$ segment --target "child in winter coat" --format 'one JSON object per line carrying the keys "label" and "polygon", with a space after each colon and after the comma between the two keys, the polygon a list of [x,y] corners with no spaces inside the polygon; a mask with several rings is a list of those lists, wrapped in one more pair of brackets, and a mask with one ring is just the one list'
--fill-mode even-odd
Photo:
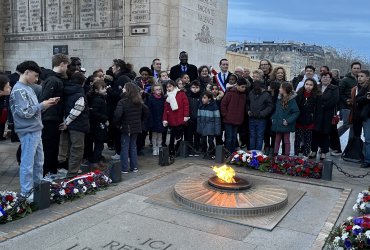
{"label": "child in winter coat", "polygon": [[[221,135],[221,122],[219,109],[216,103],[213,99],[213,93],[207,91],[202,94],[202,103],[199,108],[197,112],[197,131],[201,136],[201,142],[202,152],[205,153],[205,157],[208,156],[213,159],[215,152],[214,153],[215,146],[214,142],[215,136]],[[207,138],[208,140],[208,150],[207,147]]]}
{"label": "child in winter coat", "polygon": [[318,103],[318,97],[320,94],[316,80],[312,78],[307,78],[304,83],[304,88],[300,88],[297,94],[296,101],[300,111],[300,114],[298,118],[296,123],[296,127],[294,147],[294,155],[298,156],[301,148],[303,148],[303,156],[308,158],[311,148],[312,136],[312,132],[314,128],[315,115]]}
{"label": "child in winter coat", "polygon": [[[163,121],[163,127],[169,126],[171,130],[169,147],[170,155],[174,156],[179,146],[179,142],[182,140],[183,134],[183,127],[190,118],[189,115],[189,105],[187,97],[185,92],[179,90],[175,82],[171,80],[167,82],[167,96],[166,101],[164,106]],[[175,145],[175,139],[176,141],[176,148]]]}
{"label": "child in winter coat", "polygon": [[[209,86],[209,90],[213,95],[213,99],[216,103],[218,107],[219,111],[220,110],[221,104],[221,102],[224,96],[224,92],[219,90],[221,89],[219,87],[217,84],[212,84]],[[223,135],[224,129],[225,131],[223,120],[222,122],[222,117],[220,117],[221,121],[221,131],[220,135],[217,135],[216,138],[216,145],[222,145],[224,144],[223,139]]]}
{"label": "child in winter coat", "polygon": [[237,137],[238,127],[243,123],[246,103],[246,96],[245,92],[247,87],[247,81],[243,78],[239,78],[237,81],[237,86],[227,91],[224,97],[221,102],[221,112],[224,124],[225,124],[225,138],[226,140],[225,145],[230,154],[234,152],[237,142]]}
{"label": "child in winter coat", "polygon": [[104,144],[108,138],[108,125],[109,127],[108,116],[106,98],[107,92],[106,83],[102,80],[98,80],[93,83],[91,91],[88,95],[88,100],[90,115],[90,131],[94,145],[93,150],[93,155],[89,161],[91,164],[90,168],[95,168],[104,167],[99,163],[102,156],[102,152],[104,148]]}
{"label": "child in winter coat", "polygon": [[[139,89],[135,84],[131,83],[126,83],[123,89],[123,97],[118,103],[117,107],[114,113],[114,123],[120,127],[121,135],[121,151],[120,155],[121,165],[121,172],[126,175],[130,169],[133,173],[138,172],[137,145],[137,138],[138,134],[142,132],[142,124],[148,111],[144,104],[140,94]],[[130,159],[130,167],[129,169],[128,162],[129,157]]]}
{"label": "child in winter coat", "polygon": [[201,101],[200,84],[198,80],[194,80],[190,85],[190,90],[186,93],[188,98],[189,106],[189,116],[190,118],[184,127],[184,129],[185,141],[189,142],[192,147],[192,148],[189,153],[189,156],[199,156],[200,138],[199,134],[197,132],[197,115],[198,109],[201,103]]}
{"label": "child in winter coat", "polygon": [[247,104],[247,111],[249,118],[250,142],[250,150],[262,150],[264,136],[267,120],[273,110],[273,106],[272,99],[268,91],[265,89],[264,82],[260,80],[256,80],[253,84],[253,88],[250,92],[248,96],[249,96]]}
{"label": "child in winter coat", "polygon": [[150,125],[152,133],[153,155],[158,157],[159,153],[159,147],[161,147],[162,141],[162,134],[165,130],[162,123],[162,119],[164,111],[164,107],[165,99],[163,95],[163,91],[162,86],[161,84],[156,84],[152,86],[152,93],[149,98],[148,101],[147,105],[149,109],[151,118],[151,127]]}
{"label": "child in winter coat", "polygon": [[272,131],[276,132],[275,144],[274,149],[274,155],[278,154],[282,138],[284,138],[285,148],[285,155],[289,156],[290,152],[290,133],[295,131],[295,122],[299,115],[299,109],[296,103],[295,99],[296,95],[293,91],[293,86],[289,83],[286,82],[281,84],[279,91],[279,96],[276,104],[276,108],[274,113],[272,116]]}

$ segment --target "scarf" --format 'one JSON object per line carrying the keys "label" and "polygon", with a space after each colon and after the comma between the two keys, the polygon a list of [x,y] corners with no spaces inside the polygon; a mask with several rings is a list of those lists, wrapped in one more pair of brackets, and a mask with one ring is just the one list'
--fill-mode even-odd
{"label": "scarf", "polygon": [[177,92],[179,91],[178,88],[174,88],[174,90],[170,92],[167,92],[167,95],[166,102],[170,104],[170,106],[173,111],[178,110],[178,104],[176,98]]}

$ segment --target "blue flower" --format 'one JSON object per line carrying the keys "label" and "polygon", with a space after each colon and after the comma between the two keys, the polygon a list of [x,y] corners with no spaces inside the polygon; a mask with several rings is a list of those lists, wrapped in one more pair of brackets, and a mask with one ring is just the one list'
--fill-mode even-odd
{"label": "blue flower", "polygon": [[357,225],[355,225],[352,230],[353,234],[356,235],[360,235],[358,234],[362,233],[363,230],[362,227],[361,227]]}
{"label": "blue flower", "polygon": [[250,162],[249,165],[254,168],[257,169],[258,169],[259,165],[259,164],[258,160],[254,157],[253,157]]}
{"label": "blue flower", "polygon": [[352,246],[352,244],[350,240],[348,239],[347,238],[344,242],[344,245],[346,249],[350,249]]}
{"label": "blue flower", "polygon": [[356,225],[360,225],[364,222],[363,218],[359,217],[360,218],[355,218],[353,219],[353,223]]}

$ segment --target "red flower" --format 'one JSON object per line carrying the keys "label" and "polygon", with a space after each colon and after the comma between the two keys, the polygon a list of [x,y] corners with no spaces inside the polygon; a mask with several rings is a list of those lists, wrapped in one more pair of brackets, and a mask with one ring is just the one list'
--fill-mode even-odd
{"label": "red flower", "polygon": [[316,166],[316,167],[313,168],[313,170],[315,173],[319,173],[320,172],[320,168]]}
{"label": "red flower", "polygon": [[352,230],[353,226],[351,225],[350,225],[346,227],[346,231],[348,232]]}
{"label": "red flower", "polygon": [[364,203],[365,202],[369,202],[370,200],[370,196],[366,196],[364,197],[363,198]]}
{"label": "red flower", "polygon": [[101,171],[100,170],[96,170],[93,172],[97,175],[101,174]]}
{"label": "red flower", "polygon": [[70,184],[69,182],[67,186],[70,187],[74,187],[74,186],[73,182],[70,182]]}
{"label": "red flower", "polygon": [[85,179],[89,182],[93,182],[94,180],[95,179],[91,176],[89,176]]}
{"label": "red flower", "polygon": [[66,187],[65,192],[67,194],[71,193],[71,191],[68,187],[67,189]]}
{"label": "red flower", "polygon": [[7,200],[5,201],[12,202],[14,199],[15,198],[11,195],[6,195],[5,199]]}
{"label": "red flower", "polygon": [[302,159],[297,159],[297,163],[301,165],[305,164],[304,163],[304,160]]}
{"label": "red flower", "polygon": [[258,155],[260,156],[257,156],[257,160],[260,162],[263,162],[264,158],[262,155]]}
{"label": "red flower", "polygon": [[306,174],[310,174],[311,172],[310,168],[306,168],[305,171]]}
{"label": "red flower", "polygon": [[361,228],[362,227],[367,230],[370,229],[370,222],[365,222],[361,224]]}

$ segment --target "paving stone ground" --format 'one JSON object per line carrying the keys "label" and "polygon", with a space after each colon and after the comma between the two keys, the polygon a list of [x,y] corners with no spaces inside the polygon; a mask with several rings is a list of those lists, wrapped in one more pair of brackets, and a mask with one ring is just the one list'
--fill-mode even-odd
{"label": "paving stone ground", "polygon": [[[370,176],[360,179],[350,179],[334,169],[332,181],[298,179],[285,177],[267,173],[262,175],[256,171],[247,173],[265,176],[277,183],[293,187],[306,189],[307,193],[278,225],[271,231],[263,230],[214,219],[195,214],[151,204],[144,201],[151,195],[165,190],[182,178],[197,174],[196,165],[211,165],[212,161],[193,158],[179,159],[171,166],[161,167],[157,165],[157,159],[151,156],[149,146],[144,151],[145,155],[139,157],[139,173],[124,175],[122,182],[98,193],[81,199],[59,205],[54,203],[49,209],[35,212],[23,219],[0,226],[0,249],[140,249],[161,249],[165,250],[180,249],[312,249],[328,227],[343,220],[347,217],[357,215],[351,210],[358,193],[370,184]],[[19,144],[3,140],[0,144],[0,189],[19,191],[19,169],[14,155]],[[365,173],[370,170],[362,169],[356,164],[345,162],[336,157],[332,159],[346,171],[356,175]],[[348,194],[348,190],[352,190],[343,209],[336,203]],[[338,218],[332,214],[340,215],[338,221],[332,221],[329,217]],[[108,157],[113,153],[106,149],[103,154]]]}

